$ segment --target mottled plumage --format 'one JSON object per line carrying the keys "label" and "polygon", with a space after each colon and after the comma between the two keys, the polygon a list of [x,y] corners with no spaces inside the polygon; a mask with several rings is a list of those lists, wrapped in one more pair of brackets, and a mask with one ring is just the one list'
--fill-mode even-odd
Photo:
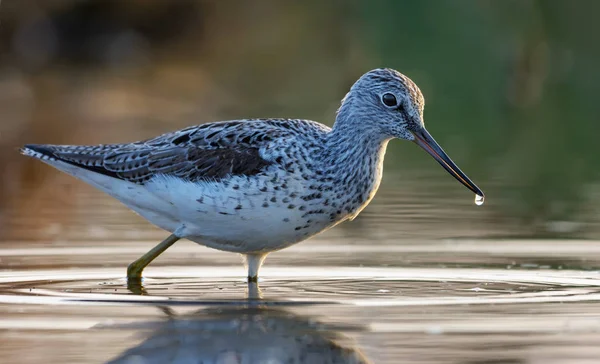
{"label": "mottled plumage", "polygon": [[[250,277],[255,277],[266,254],[306,239],[343,221],[354,218],[372,199],[381,181],[383,159],[387,142],[393,138],[412,140],[428,151],[445,168],[476,194],[484,195],[452,162],[424,129],[423,120],[424,99],[418,87],[404,75],[389,69],[377,69],[363,75],[353,86],[342,102],[333,129],[310,120],[274,119],[253,119],[211,123],[188,128],[136,143],[87,146],[26,145],[23,154],[37,158],[108,193],[156,225],[173,233],[173,238],[162,243],[167,247],[181,237],[218,249],[246,254]],[[143,257],[143,267],[158,254]]]}
{"label": "mottled plumage", "polygon": [[261,173],[269,166],[275,164],[276,160],[268,160],[266,151],[277,146],[281,142],[313,129],[326,128],[306,120],[267,119],[253,119],[222,122],[201,125],[170,133],[149,140],[134,143],[91,146],[26,145],[24,149],[35,151],[48,158],[63,161],[75,166],[122,180],[142,185],[157,175],[166,175],[194,182],[209,179],[221,180],[226,177],[243,175],[250,176]]}

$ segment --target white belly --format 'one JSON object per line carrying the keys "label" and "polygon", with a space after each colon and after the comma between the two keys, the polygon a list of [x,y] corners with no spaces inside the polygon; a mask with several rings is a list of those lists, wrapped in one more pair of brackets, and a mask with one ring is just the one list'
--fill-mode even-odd
{"label": "white belly", "polygon": [[315,207],[321,203],[317,200],[305,201],[300,197],[307,194],[307,190],[300,180],[288,180],[286,190],[263,189],[268,179],[251,178],[235,176],[225,181],[206,181],[194,183],[175,178],[164,176],[157,177],[143,185],[138,185],[97,174],[79,170],[74,175],[113,196],[156,226],[203,245],[222,250],[237,252],[263,252],[281,249],[306,239],[338,223],[330,220],[330,211],[314,214]]}
{"label": "white belly", "polygon": [[[333,225],[328,214],[306,214],[311,211],[311,205],[299,197],[306,194],[304,185],[288,181],[286,191],[269,189],[265,191],[259,190],[266,182],[257,178],[233,177],[224,182],[207,181],[199,183],[192,183],[168,177],[160,177],[144,186],[161,204],[152,204],[138,212],[157,225],[169,231],[179,230],[180,235],[198,243],[219,249],[238,252],[247,252],[270,251],[284,248],[316,234]],[[156,218],[166,212],[169,219]]]}

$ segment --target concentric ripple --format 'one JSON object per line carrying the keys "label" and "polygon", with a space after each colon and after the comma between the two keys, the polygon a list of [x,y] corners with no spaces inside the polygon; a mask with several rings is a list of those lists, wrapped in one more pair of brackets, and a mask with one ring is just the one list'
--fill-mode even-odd
{"label": "concentric ripple", "polygon": [[[325,269],[310,267],[266,267],[263,272],[264,279],[259,283],[264,298],[274,301],[336,303],[364,306],[386,306],[488,304],[542,302],[591,301],[600,300],[600,281],[598,273],[565,270],[555,271],[550,270],[538,271],[480,269],[388,268],[363,268],[329,267]],[[108,303],[139,302],[160,304],[167,301],[171,304],[209,304],[227,300],[244,300],[248,291],[247,283],[235,276],[237,269],[224,267],[164,267],[143,280],[144,296],[136,295],[136,290],[129,287],[121,269],[108,268],[97,269],[41,270],[33,272],[13,272],[0,275],[0,303],[62,303],[92,301]]]}

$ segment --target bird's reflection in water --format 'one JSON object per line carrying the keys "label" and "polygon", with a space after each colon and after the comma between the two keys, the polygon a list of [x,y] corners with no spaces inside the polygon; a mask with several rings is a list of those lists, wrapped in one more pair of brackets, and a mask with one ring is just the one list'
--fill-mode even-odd
{"label": "bird's reflection in water", "polygon": [[207,308],[184,314],[177,313],[182,307],[158,307],[168,316],[165,320],[146,323],[142,326],[150,331],[149,337],[139,345],[124,352],[109,363],[208,363],[235,364],[270,363],[369,363],[359,350],[347,344],[349,339],[340,334],[338,330],[357,330],[357,327],[345,327],[322,324],[311,317],[298,315],[280,307],[284,302],[262,301],[258,298],[252,298],[253,294],[261,295],[258,286],[249,284],[249,300],[233,304]]}

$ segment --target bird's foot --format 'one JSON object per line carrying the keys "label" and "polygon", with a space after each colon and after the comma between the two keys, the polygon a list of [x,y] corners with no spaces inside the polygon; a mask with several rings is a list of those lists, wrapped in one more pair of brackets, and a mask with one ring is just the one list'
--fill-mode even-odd
{"label": "bird's foot", "polygon": [[127,289],[134,294],[139,295],[147,295],[147,292],[144,287],[143,284],[141,276],[139,277],[132,277],[128,276],[127,281]]}

